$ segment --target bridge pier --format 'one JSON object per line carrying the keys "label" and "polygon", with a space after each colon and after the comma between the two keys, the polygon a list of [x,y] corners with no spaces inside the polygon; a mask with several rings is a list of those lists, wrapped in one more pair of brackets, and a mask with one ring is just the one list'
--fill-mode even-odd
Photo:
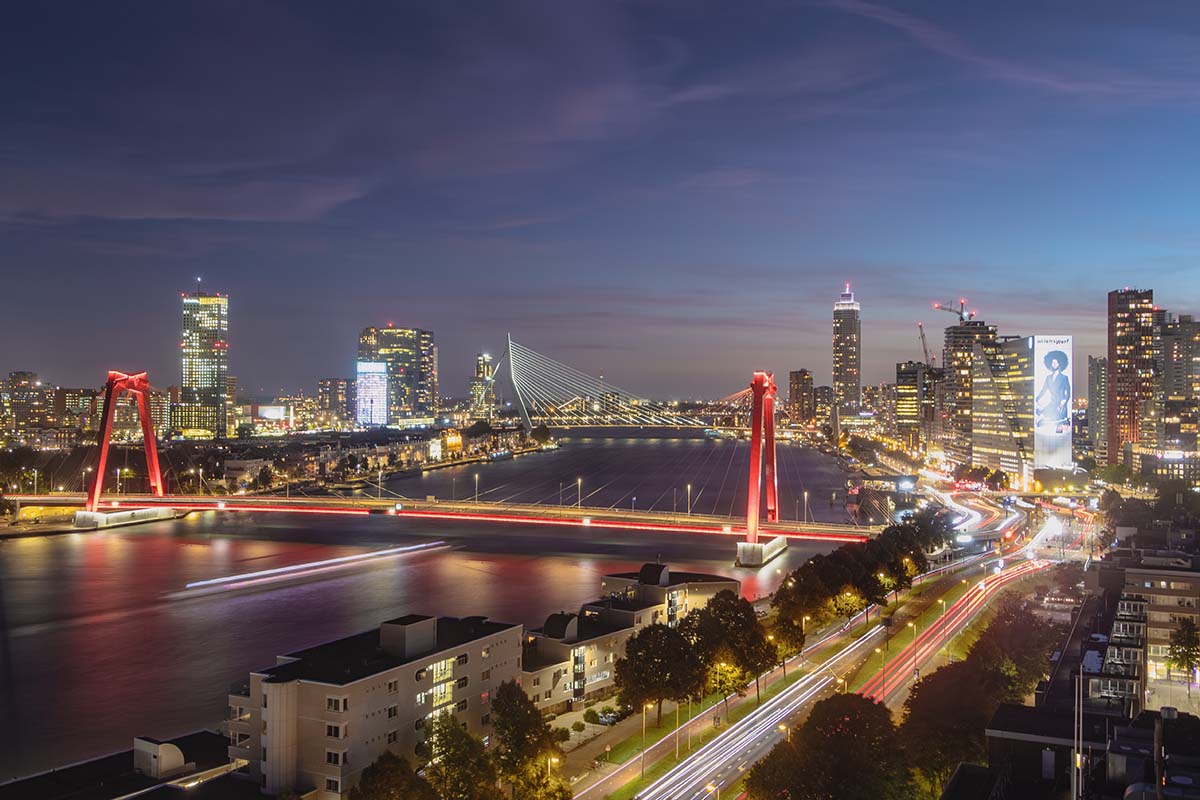
{"label": "bridge pier", "polygon": [[736,565],[740,567],[762,567],[785,552],[787,548],[787,537],[779,536],[764,542],[748,542],[744,541],[738,542]]}

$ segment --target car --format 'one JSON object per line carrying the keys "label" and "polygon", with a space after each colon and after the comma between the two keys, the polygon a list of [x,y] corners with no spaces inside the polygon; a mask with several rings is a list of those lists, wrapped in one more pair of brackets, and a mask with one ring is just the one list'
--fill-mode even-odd
{"label": "car", "polygon": [[613,725],[620,720],[616,712],[607,712],[599,714],[598,718],[601,725]]}

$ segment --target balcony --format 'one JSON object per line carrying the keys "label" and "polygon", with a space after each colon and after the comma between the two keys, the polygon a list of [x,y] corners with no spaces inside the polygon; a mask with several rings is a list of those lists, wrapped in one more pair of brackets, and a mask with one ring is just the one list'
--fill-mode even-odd
{"label": "balcony", "polygon": [[[236,682],[230,685],[228,694],[231,699],[230,705],[249,705],[250,692],[249,679]],[[245,700],[247,703],[242,703],[231,701],[236,698]]]}

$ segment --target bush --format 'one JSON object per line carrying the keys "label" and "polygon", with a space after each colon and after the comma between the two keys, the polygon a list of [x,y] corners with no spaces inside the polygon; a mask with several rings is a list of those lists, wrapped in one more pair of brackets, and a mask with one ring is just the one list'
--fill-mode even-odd
{"label": "bush", "polygon": [[594,707],[585,710],[583,717],[584,721],[589,724],[595,725],[599,725],[599,715]]}
{"label": "bush", "polygon": [[606,705],[600,708],[600,714],[609,715],[615,714],[615,710],[613,706],[609,705]]}
{"label": "bush", "polygon": [[585,722],[581,720],[577,720],[572,724],[571,729],[576,732],[579,733],[583,732],[586,728]]}

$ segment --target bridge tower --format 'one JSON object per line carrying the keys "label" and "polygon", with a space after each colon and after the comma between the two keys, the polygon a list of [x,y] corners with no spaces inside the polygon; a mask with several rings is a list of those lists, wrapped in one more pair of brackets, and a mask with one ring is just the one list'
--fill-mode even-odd
{"label": "bridge tower", "polygon": [[771,372],[756,371],[750,385],[752,403],[751,408],[751,435],[747,514],[747,544],[757,544],[761,497],[765,467],[767,522],[778,521],[778,511],[774,417],[774,402],[777,392],[777,386]]}
{"label": "bridge tower", "polygon": [[97,510],[105,476],[106,465],[117,401],[122,393],[128,393],[136,399],[142,431],[149,480],[152,493],[161,497],[164,493],[159,465],[155,433],[149,406],[149,394],[151,389],[145,372],[130,375],[117,371],[109,371],[105,387],[102,422],[99,434],[99,457],[94,476],[88,491],[86,509],[93,512]]}

